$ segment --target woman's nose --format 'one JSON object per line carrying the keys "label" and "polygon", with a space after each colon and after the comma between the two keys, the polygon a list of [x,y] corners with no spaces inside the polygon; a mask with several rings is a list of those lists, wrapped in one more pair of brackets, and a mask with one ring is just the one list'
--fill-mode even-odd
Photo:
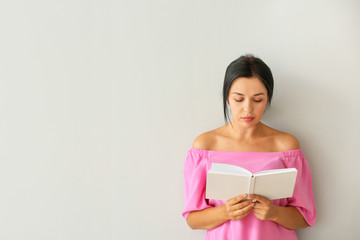
{"label": "woman's nose", "polygon": [[245,113],[252,113],[253,111],[253,106],[251,102],[251,101],[248,100],[244,102],[244,106],[243,109]]}

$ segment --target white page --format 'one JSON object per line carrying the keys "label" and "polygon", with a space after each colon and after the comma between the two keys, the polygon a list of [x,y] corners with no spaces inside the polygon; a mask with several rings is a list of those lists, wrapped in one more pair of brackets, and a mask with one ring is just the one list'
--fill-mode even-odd
{"label": "white page", "polygon": [[252,175],[252,173],[246,169],[238,166],[228,164],[216,163],[212,163],[211,170],[209,171],[213,172],[217,172],[233,174],[251,175]]}
{"label": "white page", "polygon": [[295,184],[297,175],[296,169],[291,171],[284,171],[281,173],[275,174],[275,173],[255,175],[255,179],[254,194],[258,194],[263,196],[271,200],[276,199],[292,197]]}
{"label": "white page", "polygon": [[297,171],[296,168],[286,168],[282,169],[274,169],[266,170],[254,173],[253,175],[256,176],[271,174],[274,174],[286,172],[290,172]]}
{"label": "white page", "polygon": [[213,199],[222,200],[226,201],[236,196],[243,194],[247,194],[249,189],[249,181],[251,176],[247,175],[240,174],[218,173],[210,172],[210,170],[207,174],[206,193],[206,199]]}

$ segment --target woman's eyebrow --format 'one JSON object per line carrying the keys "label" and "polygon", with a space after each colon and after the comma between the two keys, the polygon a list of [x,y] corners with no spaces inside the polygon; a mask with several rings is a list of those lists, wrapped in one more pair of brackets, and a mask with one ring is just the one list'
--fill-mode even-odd
{"label": "woman's eyebrow", "polygon": [[[261,92],[261,93],[254,94],[253,96],[265,95],[265,94]],[[233,94],[235,94],[239,95],[244,96],[244,94],[236,92],[233,92]]]}

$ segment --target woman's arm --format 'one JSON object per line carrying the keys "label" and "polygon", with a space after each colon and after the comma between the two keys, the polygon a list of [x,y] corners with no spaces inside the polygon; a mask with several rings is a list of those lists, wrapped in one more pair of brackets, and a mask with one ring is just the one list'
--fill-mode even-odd
{"label": "woman's arm", "polygon": [[289,206],[283,207],[276,205],[266,198],[262,196],[253,194],[254,195],[250,195],[251,199],[256,199],[257,201],[254,207],[253,206],[254,211],[254,215],[261,220],[271,220],[289,229],[293,229],[304,228],[309,226],[302,215],[295,206]]}
{"label": "woman's arm", "polygon": [[231,219],[234,220],[238,220],[248,215],[254,205],[251,200],[245,200],[248,195],[241,195],[227,201],[226,204],[220,206],[208,208],[198,211],[193,211],[189,213],[186,220],[189,226],[193,229],[212,229],[218,226]]}
{"label": "woman's arm", "polygon": [[225,205],[220,205],[222,206],[214,207],[206,208],[206,209],[199,211],[193,211],[189,213],[186,219],[188,225],[193,229],[212,229],[222,224],[228,220],[227,216],[224,209]]}
{"label": "woman's arm", "polygon": [[301,214],[296,207],[292,206],[280,207],[282,206],[276,206],[277,209],[275,214],[273,220],[274,221],[283,226],[289,229],[292,229],[305,228],[309,226]]}

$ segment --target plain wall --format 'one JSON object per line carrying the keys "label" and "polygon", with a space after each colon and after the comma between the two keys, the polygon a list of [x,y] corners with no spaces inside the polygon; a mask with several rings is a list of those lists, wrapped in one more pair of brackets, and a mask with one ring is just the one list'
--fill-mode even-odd
{"label": "plain wall", "polygon": [[271,68],[275,79],[275,90],[272,106],[263,117],[264,123],[297,137],[311,168],[318,217],[314,227],[298,231],[299,239],[358,239],[360,235],[358,224],[360,191],[358,190],[360,161],[358,150],[360,131],[358,123],[360,115],[359,73],[360,53],[360,3],[356,1],[165,1],[88,1],[82,0],[24,1],[0,1],[0,160],[0,239],[53,240],[138,239],[203,239],[206,231],[190,229],[180,214],[184,204],[183,189],[183,165],[187,153],[197,135],[223,125],[221,90],[226,67],[234,59],[245,53],[252,53],[264,60]]}

